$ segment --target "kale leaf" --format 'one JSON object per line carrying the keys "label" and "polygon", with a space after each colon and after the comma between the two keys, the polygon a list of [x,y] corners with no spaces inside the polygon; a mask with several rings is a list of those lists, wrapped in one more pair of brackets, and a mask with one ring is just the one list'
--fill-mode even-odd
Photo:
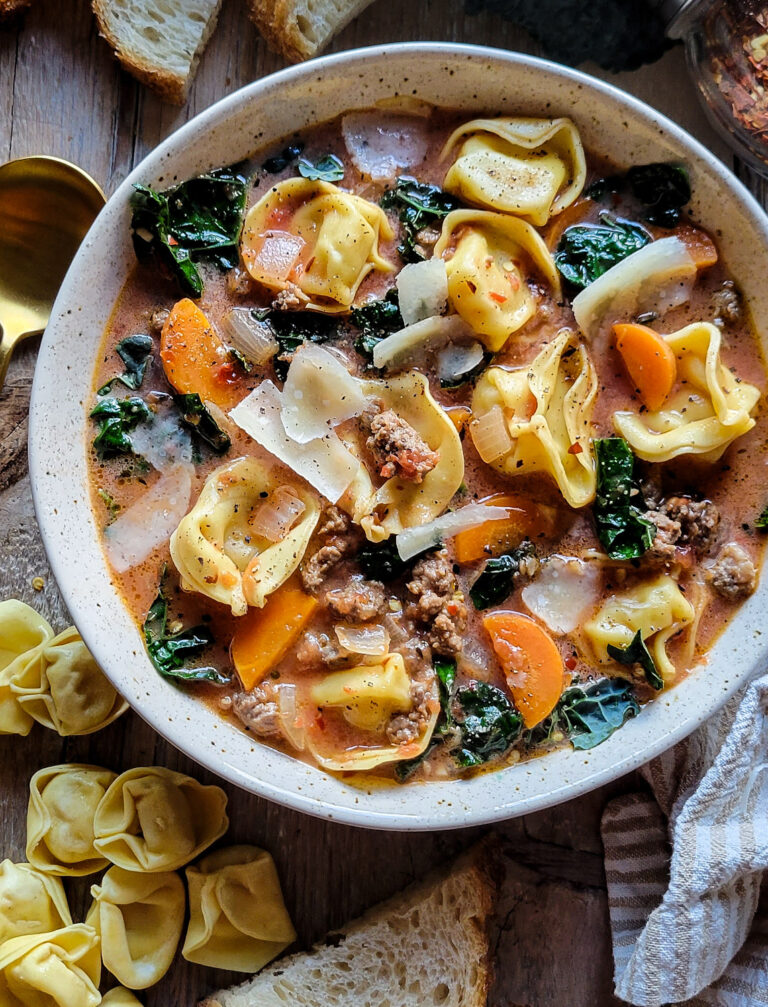
{"label": "kale leaf", "polygon": [[161,586],[156,597],[147,614],[143,627],[147,651],[154,666],[163,676],[185,681],[204,681],[219,685],[225,685],[230,680],[213,667],[190,668],[185,666],[188,659],[195,656],[213,642],[213,636],[206,626],[199,626],[173,634],[167,634],[168,605]]}
{"label": "kale leaf", "polygon": [[371,361],[375,347],[381,340],[404,326],[399,306],[399,298],[396,288],[391,288],[383,298],[369,302],[353,310],[350,316],[350,321],[360,331],[355,343],[355,348],[360,355]]}
{"label": "kale leaf", "polygon": [[691,200],[691,189],[687,170],[683,165],[663,162],[632,166],[624,175],[607,176],[594,181],[585,192],[586,196],[595,200],[600,200],[610,193],[629,195],[641,204],[643,218],[650,223],[667,228],[673,227],[679,222],[681,208]]}
{"label": "kale leaf", "polygon": [[589,3],[579,3],[572,0],[466,0],[467,13],[476,14],[484,10],[499,14],[525,28],[542,46],[548,58],[574,66],[590,60],[611,71],[635,70],[644,63],[653,62],[672,44],[664,37],[664,25],[656,5],[648,0],[593,0]]}
{"label": "kale leaf", "polygon": [[281,153],[268,158],[262,165],[262,171],[272,174],[280,173],[297,160],[304,148],[304,143],[299,140],[283,149]]}
{"label": "kale leaf", "polygon": [[288,358],[305,342],[322,343],[337,337],[339,333],[339,322],[332,316],[327,316],[305,311],[271,311],[259,319],[269,324],[281,350],[272,362],[277,376],[281,382],[285,380],[290,361]]}
{"label": "kale leaf", "polygon": [[150,335],[144,334],[136,334],[123,339],[116,345],[116,351],[126,366],[123,374],[117,375],[97,390],[97,395],[102,396],[107,394],[115,383],[119,382],[131,390],[136,390],[141,386],[150,360],[153,347],[153,341]]}
{"label": "kale leaf", "polygon": [[211,261],[222,270],[233,268],[239,261],[238,242],[241,230],[246,197],[247,176],[236,166],[218,169],[196,177],[164,191],[156,191],[144,185],[136,185],[131,201],[133,212],[131,227],[134,247],[138,260],[144,263],[154,257],[165,264],[187,295],[199,298],[204,284],[195,263],[199,261]]}
{"label": "kale leaf", "polygon": [[388,582],[392,581],[409,573],[415,563],[427,553],[442,548],[442,543],[430,545],[421,552],[405,560],[401,559],[393,536],[379,543],[365,542],[356,555],[356,561],[367,578]]}
{"label": "kale leaf", "polygon": [[224,454],[231,447],[231,441],[226,432],[222,431],[197,393],[188,394],[173,394],[173,400],[179,411],[182,422],[208,444],[216,454]]}
{"label": "kale leaf", "polygon": [[653,543],[657,531],[655,523],[644,515],[646,508],[644,499],[634,475],[634,455],[624,438],[613,437],[595,440],[594,444],[597,463],[597,491],[593,511],[598,537],[612,559],[632,559],[643,555]]}
{"label": "kale leaf", "polygon": [[456,198],[448,194],[437,186],[419,182],[410,176],[399,176],[393,189],[387,190],[380,199],[380,205],[385,209],[397,210],[402,230],[402,240],[397,250],[404,262],[415,262],[425,259],[424,253],[417,246],[419,232],[434,222],[443,218],[453,210],[460,208],[461,204]]}
{"label": "kale leaf", "polygon": [[768,506],[767,504],[754,522],[756,528],[762,531],[768,531]]}
{"label": "kale leaf", "polygon": [[526,734],[526,747],[531,748],[551,741],[555,733],[562,732],[576,750],[587,750],[601,744],[631,716],[636,716],[640,710],[632,685],[624,679],[615,678],[603,680],[585,688],[575,685],[564,692],[550,716]]}
{"label": "kale leaf", "polygon": [[458,764],[465,767],[477,766],[505,752],[520,734],[522,727],[522,718],[502,691],[486,682],[477,681],[456,691],[454,703],[456,723],[459,727],[461,738],[460,748],[453,755]]}
{"label": "kale leaf", "polygon": [[535,556],[536,552],[533,543],[526,538],[518,548],[508,553],[487,560],[480,574],[470,589],[470,597],[476,609],[480,610],[485,609],[503,600],[513,591],[521,563],[525,559]]}
{"label": "kale leaf", "polygon": [[122,454],[134,454],[134,448],[128,432],[140,423],[151,420],[153,415],[147,403],[141,397],[132,397],[121,399],[112,397],[101,400],[90,412],[89,417],[100,421],[100,428],[92,444],[100,458],[107,458]]}
{"label": "kale leaf", "polygon": [[664,686],[663,679],[659,673],[653,658],[643,638],[641,630],[638,630],[629,645],[624,649],[611,644],[607,644],[607,652],[609,656],[621,664],[630,667],[638,664],[642,667],[648,684],[656,690],[662,690]]}
{"label": "kale leaf", "polygon": [[345,172],[344,164],[335,154],[327,154],[314,164],[306,158],[301,158],[298,163],[298,171],[302,177],[312,180],[319,180],[334,183],[342,180]]}
{"label": "kale leaf", "polygon": [[603,211],[600,215],[601,225],[588,224],[571,226],[565,230],[560,239],[554,257],[555,264],[563,277],[574,286],[583,289],[617,263],[646,245],[651,239],[649,234],[637,224],[616,218]]}

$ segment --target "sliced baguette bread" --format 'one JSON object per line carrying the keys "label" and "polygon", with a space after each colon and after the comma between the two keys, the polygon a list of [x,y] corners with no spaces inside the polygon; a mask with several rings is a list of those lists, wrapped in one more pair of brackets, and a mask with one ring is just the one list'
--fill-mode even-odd
{"label": "sliced baguette bread", "polygon": [[201,54],[216,24],[221,0],[93,0],[93,7],[101,33],[113,50],[121,64],[140,81],[155,90],[163,100],[176,104],[184,103]]}
{"label": "sliced baguette bread", "polygon": [[292,62],[299,62],[317,55],[329,42],[338,33],[370,4],[373,0],[249,0],[251,18],[271,48]]}
{"label": "sliced baguette bread", "polygon": [[486,1007],[491,978],[488,929],[498,886],[498,870],[494,842],[482,841],[451,865],[378,905],[316,946],[308,953],[294,955],[273,964],[243,985],[219,992],[202,1002],[199,1007],[334,1007]]}

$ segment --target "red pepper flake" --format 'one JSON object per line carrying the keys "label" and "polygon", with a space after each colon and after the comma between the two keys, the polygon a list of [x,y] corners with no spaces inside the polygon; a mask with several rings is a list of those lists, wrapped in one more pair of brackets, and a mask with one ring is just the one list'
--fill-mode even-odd
{"label": "red pepper flake", "polygon": [[467,282],[467,286],[468,286],[472,294],[475,294],[477,290],[477,286],[473,282],[468,280]]}
{"label": "red pepper flake", "polygon": [[508,298],[504,295],[493,291],[489,293],[490,299],[499,304],[502,304],[506,302]]}
{"label": "red pepper flake", "polygon": [[176,246],[179,244],[177,240],[171,235],[169,235],[168,238],[168,244],[171,246]]}
{"label": "red pepper flake", "polygon": [[578,455],[583,452],[583,448],[580,443],[577,442],[570,445],[568,449],[568,453],[572,455]]}
{"label": "red pepper flake", "polygon": [[238,372],[234,364],[227,362],[219,365],[216,369],[216,380],[226,384],[235,384],[239,379]]}
{"label": "red pepper flake", "polygon": [[570,656],[565,659],[564,663],[566,668],[570,671],[576,670],[577,662],[574,657]]}

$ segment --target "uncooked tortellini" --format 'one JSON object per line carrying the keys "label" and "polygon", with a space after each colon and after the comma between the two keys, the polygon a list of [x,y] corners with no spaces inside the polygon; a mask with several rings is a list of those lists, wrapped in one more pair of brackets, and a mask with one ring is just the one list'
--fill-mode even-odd
{"label": "uncooked tortellini", "polygon": [[91,891],[94,901],[86,921],[100,936],[103,965],[122,983],[132,989],[145,989],[160,981],[170,967],[182,932],[185,910],[184,885],[176,872],[144,874],[112,867],[104,876],[100,885],[92,886]]}
{"label": "uncooked tortellini", "polygon": [[62,882],[59,878],[43,873],[26,863],[14,863],[7,859],[0,864],[0,944],[12,938],[50,932],[69,926],[72,922]]}
{"label": "uncooked tortellini", "polygon": [[[596,469],[591,445],[593,408],[598,386],[596,372],[585,347],[570,330],[562,330],[528,365],[512,369],[490,366],[477,382],[472,401],[473,423],[470,428],[481,458],[509,476],[546,472],[554,478],[567,502],[574,507],[583,507],[593,499],[596,488]],[[499,430],[489,447],[481,441],[481,430],[485,429],[492,410],[501,410],[490,418],[499,421]]]}
{"label": "uncooked tortellini", "polygon": [[137,767],[124,773],[115,780],[101,802],[94,821],[95,847],[100,854],[118,866],[130,871],[158,872],[175,870],[192,860],[225,832],[228,826],[225,794],[218,786],[206,786],[188,776],[160,767]]}
{"label": "uncooked tortellini", "polygon": [[256,847],[241,845],[218,850],[186,870],[189,891],[190,921],[182,953],[187,960],[204,965],[249,973],[257,971],[294,941],[296,934],[285,906],[274,862],[270,854]]}
{"label": "uncooked tortellini", "polygon": [[77,764],[64,764],[43,769],[36,773],[30,781],[30,799],[27,818],[27,857],[30,863],[39,870],[56,875],[79,876],[96,872],[106,866],[107,861],[94,847],[94,817],[98,806],[110,785],[116,778],[116,774],[100,767]]}
{"label": "uncooked tortellini", "polygon": [[249,605],[262,608],[269,594],[283,584],[299,565],[318,520],[320,509],[318,496],[297,481],[289,488],[303,507],[294,524],[279,541],[274,542],[256,533],[253,523],[258,511],[285,482],[278,470],[253,457],[244,457],[219,467],[208,478],[194,507],[181,521],[170,542],[171,556],[181,576],[182,588],[196,591],[220,603],[229,605],[234,615],[244,615]]}
{"label": "uncooked tortellini", "polygon": [[306,730],[306,745],[322,768],[336,771],[369,770],[384,763],[415,758],[426,749],[434,729],[440,707],[434,680],[424,691],[425,717],[418,738],[402,744],[391,743],[383,733],[392,715],[407,714],[414,708],[410,680],[401,654],[393,652],[381,664],[361,666],[329,674],[311,690],[312,707],[339,711],[344,720],[357,730],[357,744],[352,744],[346,732],[340,742],[328,728],[322,731]]}
{"label": "uncooked tortellini", "polygon": [[101,1007],[141,1007],[140,1001],[128,990],[123,987],[115,987],[104,995],[101,1002]]}
{"label": "uncooked tortellini", "polygon": [[98,666],[74,627],[70,627],[23,658],[11,686],[22,708],[40,723],[64,736],[85,735],[101,729],[119,717],[129,707]]}
{"label": "uncooked tortellini", "polygon": [[17,696],[11,688],[11,682],[20,668],[21,659],[28,653],[53,638],[53,631],[47,621],[33,609],[21,601],[10,599],[0,603],[0,734],[16,734],[26,736],[32,727],[33,719],[20,705]]}
{"label": "uncooked tortellini", "polygon": [[[338,504],[351,513],[354,521],[360,524],[369,540],[380,541],[407,528],[424,524],[441,514],[460,486],[464,475],[464,458],[461,442],[455,426],[442,408],[431,395],[427,378],[418,372],[412,371],[380,381],[370,380],[361,382],[366,396],[380,401],[385,409],[390,409],[411,426],[439,457],[437,465],[425,475],[421,482],[408,481],[396,475],[386,480],[378,489],[374,488],[370,475],[364,466]],[[340,435],[352,452],[365,458],[363,446],[364,437],[347,432]]]}
{"label": "uncooked tortellini", "polygon": [[624,591],[613,594],[584,626],[584,632],[600,664],[614,664],[607,650],[609,644],[622,649],[627,648],[639,630],[665,683],[669,683],[675,677],[675,668],[667,653],[666,646],[669,639],[694,620],[694,609],[682,592],[677,582],[667,574],[663,574],[650,581],[642,582]]}
{"label": "uncooked tortellini", "polygon": [[392,271],[393,266],[382,257],[378,247],[380,239],[390,240],[393,235],[385,214],[381,208],[328,182],[293,178],[275,184],[246,215],[241,242],[243,261],[252,277],[271,290],[288,290],[301,301],[304,307],[331,312],[346,311],[351,306],[360,283],[371,270]]}
{"label": "uncooked tortellini", "polygon": [[525,221],[502,214],[479,210],[457,210],[448,214],[443,223],[441,236],[434,249],[435,256],[446,259],[449,299],[453,308],[478,335],[492,352],[500,350],[511,334],[521,328],[535,313],[536,301],[527,281],[533,267],[547,283],[556,297],[561,293],[559,277],[550,253],[540,235]]}
{"label": "uncooked tortellini", "polygon": [[663,462],[685,454],[696,454],[706,461],[716,461],[733,440],[750,430],[755,424],[752,413],[760,398],[760,391],[754,386],[737,378],[722,362],[720,356],[721,334],[716,325],[700,321],[664,337],[676,355],[678,384],[659,411],[640,413],[621,411],[614,414],[614,427],[628,442],[637,456],[649,462]]}
{"label": "uncooked tortellini", "polygon": [[0,1003],[5,1007],[97,1007],[102,1001],[98,988],[101,969],[98,936],[91,927],[83,924],[76,924],[50,933],[14,938],[0,946]]}
{"label": "uncooked tortellini", "polygon": [[546,224],[550,217],[560,212],[577,198],[583,187],[586,175],[585,158],[578,131],[569,118],[544,119],[523,117],[502,117],[494,119],[476,119],[458,128],[446,142],[443,152],[444,158],[461,142],[457,157],[444,179],[444,188],[470,203],[522,217],[538,226]]}

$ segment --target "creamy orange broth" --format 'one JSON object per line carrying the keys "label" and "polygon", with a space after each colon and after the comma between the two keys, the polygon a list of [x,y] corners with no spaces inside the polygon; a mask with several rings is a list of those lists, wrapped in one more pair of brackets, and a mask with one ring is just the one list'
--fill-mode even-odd
{"label": "creamy orange broth", "polygon": [[[692,493],[712,501],[721,513],[719,541],[740,543],[759,564],[763,543],[752,522],[766,503],[765,477],[768,418],[761,398],[754,429],[734,442],[714,465],[684,458],[660,465],[663,489],[670,494]],[[229,644],[238,622],[226,608],[196,594],[181,592],[167,542],[126,574],[113,573],[115,583],[136,622],[141,625],[156,594],[162,566],[166,563],[170,621],[189,627],[205,621],[211,625],[216,641],[200,662],[230,670]],[[555,483],[546,477],[505,478],[479,459],[470,436],[463,436],[466,491],[457,494],[452,507],[502,492],[526,495],[556,509],[559,538],[536,541],[540,553],[579,556],[591,550],[601,550],[588,508],[577,512],[566,505]],[[94,376],[93,392],[123,368],[113,349],[120,339],[148,329],[149,316],[156,308],[169,308],[181,296],[173,281],[160,276],[157,270],[137,266],[130,275],[105,333]],[[689,547],[679,552],[681,589],[707,591],[707,603],[693,647],[686,631],[671,642],[668,653],[678,668],[677,681],[706,659],[706,653],[737,606],[707,588],[691,587],[698,563]],[[613,437],[612,414],[618,409],[641,407],[616,348],[606,339],[592,342],[589,349],[600,380],[594,421],[595,437]],[[493,365],[516,366],[529,362],[564,324],[576,328],[568,302],[555,303],[541,283],[537,313],[494,358]],[[91,453],[93,509],[104,527],[109,517],[99,490],[107,491],[125,511],[159,477],[156,471],[132,476],[130,462],[119,458],[101,462]],[[723,361],[742,379],[765,389],[765,368],[750,319],[745,318],[723,332]],[[506,684],[477,612],[468,602],[467,647],[458,658],[459,679],[487,680],[503,690]],[[336,124],[328,124],[302,135],[306,157],[313,161],[332,150],[345,162],[344,187],[376,203],[385,186],[371,183],[353,168]],[[651,324],[658,332],[671,333],[691,322],[712,319],[711,295],[729,275],[722,262],[699,274],[691,302]],[[203,266],[205,285],[199,305],[219,333],[223,316],[233,305],[266,306],[272,301],[269,292],[253,288],[246,296],[229,293],[225,274]],[[432,117],[429,147],[423,163],[404,172],[426,182],[441,185],[446,169],[437,158],[447,136],[465,118],[436,112]],[[270,456],[233,424],[231,450],[223,459],[207,452],[196,469],[191,501],[195,501],[208,474],[228,459],[251,455],[269,460]],[[297,683],[300,697],[327,673],[327,667],[301,665],[291,652],[272,671],[272,681]],[[588,663],[568,636],[554,638],[574,683],[587,683],[606,674]],[[221,699],[240,688],[234,675],[232,688],[191,687],[214,710],[240,724]],[[138,395],[171,391],[162,370],[156,337],[155,353]],[[610,565],[603,594],[634,581],[643,561]],[[431,392],[444,407],[468,405],[473,385],[444,390],[431,373]],[[393,284],[393,274],[372,272],[363,282],[354,303],[383,295]],[[248,195],[249,208],[276,182],[295,173],[292,166],[277,175],[258,173]],[[355,734],[338,714],[326,711],[322,716],[328,737],[336,736],[341,747]],[[584,198],[564,213],[567,224],[596,220],[599,207]],[[485,560],[454,567],[460,589],[468,601],[469,589]],[[269,365],[234,380],[244,396],[274,372]],[[425,773],[434,776],[459,773],[446,751],[436,753]],[[310,627],[313,633],[330,633],[338,619],[320,605]],[[351,372],[364,374],[363,362],[352,349],[354,334],[333,345],[345,349]],[[554,247],[565,224],[556,217],[540,231]],[[323,590],[344,585],[347,575],[344,567],[331,571]],[[518,588],[497,608],[525,612]],[[398,264],[397,237],[381,246],[382,255]],[[606,165],[597,157],[587,156],[591,178],[602,175]],[[653,699],[653,689],[636,680],[636,692],[641,701]],[[378,776],[391,777],[392,764],[375,771]],[[656,238],[670,232],[648,227]],[[389,594],[403,593],[399,581]],[[520,758],[518,746],[506,758]],[[288,746],[284,749],[299,758],[305,757]],[[263,153],[253,160],[256,167],[264,160]],[[619,666],[610,673],[626,674]],[[701,673],[718,674],[717,667]]]}

